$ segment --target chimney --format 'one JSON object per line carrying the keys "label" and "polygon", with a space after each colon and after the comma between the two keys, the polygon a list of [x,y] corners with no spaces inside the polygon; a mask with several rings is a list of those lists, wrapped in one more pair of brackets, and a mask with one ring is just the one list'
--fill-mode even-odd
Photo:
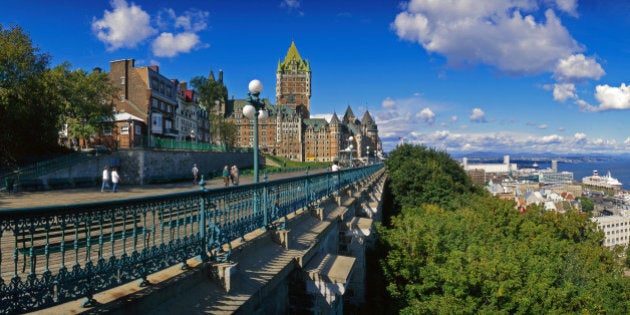
{"label": "chimney", "polygon": [[222,84],[223,82],[223,71],[221,68],[219,71],[219,77],[218,82]]}

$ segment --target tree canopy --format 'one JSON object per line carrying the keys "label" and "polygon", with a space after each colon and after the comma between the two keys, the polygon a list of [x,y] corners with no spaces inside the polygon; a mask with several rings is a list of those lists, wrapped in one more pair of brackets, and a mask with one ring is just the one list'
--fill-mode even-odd
{"label": "tree canopy", "polygon": [[38,47],[33,45],[28,35],[18,26],[5,28],[0,24],[0,165],[9,165],[34,154],[39,154],[56,149],[59,123],[58,119],[60,110],[56,103],[49,101],[54,97],[55,89],[45,81],[51,56],[40,52]]}
{"label": "tree canopy", "polygon": [[221,111],[217,107],[222,104],[226,104],[228,94],[227,89],[222,82],[216,81],[212,74],[207,78],[202,76],[198,76],[191,79],[191,85],[196,91],[199,97],[200,105],[208,111],[208,117],[211,131],[211,135],[215,135],[212,140],[217,144],[221,143],[232,147],[235,143],[238,130],[235,124],[226,120]]}
{"label": "tree canopy", "polygon": [[[459,165],[445,154],[422,147],[404,145],[393,151],[387,164],[391,190],[401,206],[400,214],[392,218],[391,225],[379,227],[383,243],[388,252],[382,263],[391,296],[397,301],[402,314],[434,314],[519,313],[523,314],[554,313],[627,313],[630,309],[630,280],[624,276],[623,262],[618,258],[622,251],[618,248],[612,250],[602,245],[604,236],[588,218],[575,211],[559,213],[536,207],[524,213],[515,210],[513,201],[501,200],[471,186],[470,181]],[[413,183],[410,177],[423,182]]]}
{"label": "tree canopy", "polygon": [[0,168],[7,167],[23,162],[35,160],[39,157],[60,152],[62,149],[58,142],[59,132],[64,124],[68,124],[71,137],[86,138],[96,133],[102,125],[112,121],[112,100],[116,91],[105,73],[94,72],[89,74],[82,70],[70,71],[70,64],[66,62],[50,70],[50,55],[40,52],[38,47],[34,46],[28,35],[18,26],[5,28],[0,24]]}

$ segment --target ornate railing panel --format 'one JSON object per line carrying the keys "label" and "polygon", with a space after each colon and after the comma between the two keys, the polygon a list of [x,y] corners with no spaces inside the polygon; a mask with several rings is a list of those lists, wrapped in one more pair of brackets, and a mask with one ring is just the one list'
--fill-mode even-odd
{"label": "ornate railing panel", "polygon": [[374,174],[383,165],[374,165],[366,167],[246,185],[207,190],[202,188],[198,191],[95,203],[23,209],[0,210],[0,314],[19,313],[40,309],[84,297],[86,305],[92,304],[95,293],[138,279],[140,285],[145,285],[147,275],[177,264],[184,266],[187,260],[194,257],[204,260],[224,261],[229,259],[231,242],[257,229],[283,228],[283,217],[314,203],[342,188]]}

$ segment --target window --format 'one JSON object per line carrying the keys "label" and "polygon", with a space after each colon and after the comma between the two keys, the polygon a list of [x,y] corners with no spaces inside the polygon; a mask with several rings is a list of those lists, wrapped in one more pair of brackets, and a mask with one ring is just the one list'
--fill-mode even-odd
{"label": "window", "polygon": [[111,136],[112,134],[112,130],[111,126],[104,126],[103,129],[103,135],[107,136]]}
{"label": "window", "polygon": [[126,80],[125,76],[121,76],[120,79],[120,83],[121,85],[125,85],[126,81]]}
{"label": "window", "polygon": [[129,127],[128,125],[124,125],[120,127],[120,134],[123,135],[128,135],[129,133]]}

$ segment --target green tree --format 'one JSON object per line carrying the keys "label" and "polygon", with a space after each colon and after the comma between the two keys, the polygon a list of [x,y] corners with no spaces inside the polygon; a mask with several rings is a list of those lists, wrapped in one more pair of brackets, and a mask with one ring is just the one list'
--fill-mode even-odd
{"label": "green tree", "polygon": [[57,103],[53,101],[56,91],[53,86],[46,81],[50,56],[40,52],[38,47],[34,46],[29,36],[18,26],[13,26],[6,28],[0,25],[0,164],[6,166],[31,158],[59,150],[57,143],[59,126],[59,118],[60,109]]}
{"label": "green tree", "polygon": [[70,64],[66,62],[56,67],[49,72],[50,82],[54,82],[58,93],[56,93],[57,101],[60,105],[62,109],[61,122],[68,124],[69,137],[73,138],[88,139],[99,132],[104,127],[113,123],[113,109],[114,105],[112,102],[118,90],[111,82],[106,74],[97,72],[88,73],[80,69],[72,71],[70,69]]}
{"label": "green tree", "polygon": [[579,200],[581,204],[582,210],[583,212],[587,212],[590,215],[594,209],[594,202],[591,198],[585,197],[578,197],[577,200]]}
{"label": "green tree", "polygon": [[[394,194],[403,193],[407,196],[393,196],[401,201],[402,209],[387,226],[378,225],[383,247],[389,249],[382,263],[390,294],[397,302],[402,314],[435,314],[520,313],[524,314],[555,313],[628,313],[630,309],[630,279],[624,276],[623,248],[617,247],[612,249],[602,246],[604,235],[589,218],[575,211],[560,213],[534,207],[523,214],[515,210],[513,201],[500,200],[483,191],[472,188],[459,170],[442,169],[442,165],[457,165],[444,160],[446,155],[423,147],[403,146],[393,151],[387,164],[391,189]],[[412,182],[411,178],[424,180],[420,184]]]}
{"label": "green tree", "polygon": [[200,104],[208,113],[208,117],[210,125],[211,137],[214,143],[228,145],[235,142],[236,136],[233,130],[236,126],[232,123],[225,121],[224,113],[220,110],[219,105],[227,103],[227,89],[222,83],[215,80],[212,72],[208,78],[198,76],[191,79],[191,85],[196,91],[199,97]]}

